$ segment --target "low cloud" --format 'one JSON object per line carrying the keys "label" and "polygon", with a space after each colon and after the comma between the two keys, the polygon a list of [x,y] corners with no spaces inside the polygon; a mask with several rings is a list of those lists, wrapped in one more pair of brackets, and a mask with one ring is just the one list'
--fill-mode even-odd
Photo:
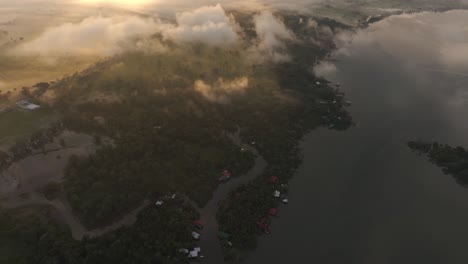
{"label": "low cloud", "polygon": [[315,4],[325,1],[329,3],[336,1],[345,1],[343,0],[292,0],[288,1],[280,0],[235,0],[237,1],[229,0],[198,0],[194,1],[180,0],[170,0],[157,2],[153,5],[146,6],[146,8],[153,7],[157,10],[168,13],[177,10],[185,10],[200,7],[198,6],[210,5],[219,3],[229,9],[239,9],[252,11],[253,10],[257,11],[262,10],[289,10],[305,12],[310,11]]}
{"label": "low cloud", "polygon": [[337,35],[334,42],[339,49],[334,53],[340,56],[352,56],[355,51],[359,52],[363,49],[381,49],[394,58],[403,61],[407,61],[411,64],[432,67],[432,65],[443,64],[448,68],[455,71],[468,68],[468,29],[466,26],[468,22],[466,11],[456,10],[443,13],[438,13],[434,14],[429,12],[393,16],[370,26],[367,30],[360,31],[354,34],[351,32],[343,32]]}
{"label": "low cloud", "polygon": [[236,28],[237,26],[233,17],[229,17],[219,3],[217,6],[207,6],[199,8],[193,11],[180,13],[176,14],[177,25],[165,27],[167,28],[163,30],[163,35],[167,38],[186,43],[191,43],[196,42],[216,46],[232,45],[237,43],[239,39]]}
{"label": "low cloud", "polygon": [[48,58],[53,58],[67,56],[111,56],[127,50],[164,51],[164,46],[156,39],[149,37],[156,33],[162,34],[165,38],[181,43],[203,43],[214,46],[233,45],[239,41],[238,33],[239,29],[233,18],[228,16],[222,7],[219,5],[202,7],[189,12],[176,13],[176,24],[166,24],[154,19],[147,19],[135,16],[103,17],[89,17],[78,23],[66,23],[56,27],[49,28],[38,37],[15,48],[11,54],[18,55],[38,55]]}
{"label": "low cloud", "polygon": [[314,36],[311,37],[307,40],[309,41],[313,44],[317,46],[322,47],[335,38],[335,34],[333,30],[328,26],[324,25],[319,25],[318,22],[312,19],[309,19],[306,25],[310,29],[314,30],[315,32]]}
{"label": "low cloud", "polygon": [[97,17],[90,17],[79,23],[67,23],[47,30],[37,38],[31,41],[21,45],[15,49],[14,54],[39,55],[50,57],[55,57],[71,55],[93,55],[110,56],[120,52],[126,49],[128,44],[129,39],[150,35],[156,31],[158,27],[156,22],[151,19],[145,19],[137,17],[115,17],[111,18]]}
{"label": "low cloud", "polygon": [[334,74],[336,74],[337,70],[337,68],[335,65],[335,64],[329,62],[323,61],[316,65],[313,69],[314,74],[319,77],[322,77],[327,78]]}
{"label": "low cloud", "polygon": [[257,43],[254,49],[263,59],[269,60],[275,62],[283,62],[288,61],[291,59],[287,53],[286,42],[291,41],[297,41],[293,32],[289,30],[281,20],[273,15],[270,11],[264,11],[254,17],[255,28],[258,38]]}
{"label": "low cloud", "polygon": [[242,77],[232,80],[226,81],[221,78],[213,84],[208,84],[201,80],[197,80],[194,85],[194,89],[202,95],[208,100],[213,102],[222,103],[229,103],[230,99],[229,100],[230,96],[236,95],[240,95],[244,94],[249,85],[249,79],[246,77]]}

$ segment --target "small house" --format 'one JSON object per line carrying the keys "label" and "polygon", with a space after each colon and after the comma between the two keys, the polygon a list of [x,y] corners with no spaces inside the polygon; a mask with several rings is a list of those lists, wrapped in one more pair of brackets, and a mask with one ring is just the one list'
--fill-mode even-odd
{"label": "small house", "polygon": [[228,182],[226,181],[230,180],[232,174],[227,170],[224,170],[222,173],[220,178],[219,179],[220,182]]}
{"label": "small house", "polygon": [[221,176],[218,180],[220,181],[218,182],[226,182],[230,180],[230,177],[225,176]]}
{"label": "small house", "polygon": [[280,191],[276,190],[273,195],[275,198],[279,198],[281,195]]}
{"label": "small house", "polygon": [[266,234],[269,234],[270,233],[270,229],[267,225],[266,223],[266,219],[260,219],[260,220],[257,224],[260,229]]}
{"label": "small house", "polygon": [[17,102],[16,105],[18,105],[20,108],[28,110],[36,110],[40,108],[40,106],[29,102],[25,100],[21,100]]}
{"label": "small house", "polygon": [[179,253],[184,254],[189,254],[189,250],[184,248],[180,248],[182,249],[179,249]]}
{"label": "small house", "polygon": [[268,182],[271,183],[278,183],[279,179],[279,177],[275,176],[271,176],[270,178],[269,176]]}
{"label": "small house", "polygon": [[189,258],[197,258],[199,254],[199,252],[197,251],[190,251],[189,254]]}
{"label": "small house", "polygon": [[199,220],[195,220],[194,222],[193,220],[193,226],[198,229],[200,230],[204,228],[204,227],[203,223]]}
{"label": "small house", "polygon": [[269,212],[267,213],[271,216],[277,216],[278,212],[278,209],[276,208],[270,208]]}
{"label": "small house", "polygon": [[193,239],[198,240],[199,240],[201,235],[197,232],[193,231],[192,234]]}

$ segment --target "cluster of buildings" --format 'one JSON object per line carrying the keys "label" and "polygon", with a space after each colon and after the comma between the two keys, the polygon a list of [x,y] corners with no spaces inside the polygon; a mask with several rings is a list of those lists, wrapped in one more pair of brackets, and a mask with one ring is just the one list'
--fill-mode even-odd
{"label": "cluster of buildings", "polygon": [[191,250],[183,248],[181,249],[179,249],[179,253],[183,254],[187,254],[188,258],[193,259],[199,258],[203,258],[204,257],[201,252],[201,248],[200,247],[196,247],[192,249]]}
{"label": "cluster of buildings", "polygon": [[[190,250],[185,248],[183,248],[179,249],[179,253],[184,254],[185,254],[191,259],[204,258],[204,256],[201,251],[201,247],[196,247]],[[191,235],[194,240],[199,240],[201,236],[202,235],[198,232],[204,228],[203,223],[199,220],[195,220],[194,222],[193,220],[193,225],[196,230],[192,231]]]}
{"label": "cluster of buildings", "polygon": [[[180,248],[178,252],[182,254],[185,254],[191,259],[203,258],[204,257],[201,252],[201,248],[200,247],[196,247],[190,250],[186,248]],[[195,230],[193,231],[192,231],[191,235],[194,240],[199,240],[201,236],[200,231],[204,228],[203,224],[200,220],[196,220],[192,223]],[[167,200],[172,200],[176,198],[177,194],[175,193],[173,194],[164,196],[163,199],[155,201],[155,205],[156,207],[160,207],[164,205],[166,199]]]}
{"label": "cluster of buildings", "polygon": [[[263,233],[268,234],[271,232],[270,227],[270,222],[271,222],[268,216],[273,217],[274,217],[278,216],[279,210],[278,208],[274,207],[273,207],[269,209],[267,213],[267,217],[260,218],[257,224],[258,227]],[[284,203],[282,204],[286,204],[288,203],[288,199],[286,195],[281,193],[281,190],[285,190],[289,187],[288,186],[287,184],[280,184],[279,186],[279,177],[275,176],[272,176],[268,178],[268,183],[277,185],[281,188],[276,189],[273,193],[273,197],[279,199]]]}

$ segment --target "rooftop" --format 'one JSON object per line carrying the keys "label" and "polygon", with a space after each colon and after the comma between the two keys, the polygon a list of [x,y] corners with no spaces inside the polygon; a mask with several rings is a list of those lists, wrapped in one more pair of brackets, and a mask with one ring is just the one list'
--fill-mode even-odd
{"label": "rooftop", "polygon": [[21,100],[16,103],[19,107],[20,107],[24,109],[31,110],[35,110],[40,108],[40,106],[29,102],[25,100]]}

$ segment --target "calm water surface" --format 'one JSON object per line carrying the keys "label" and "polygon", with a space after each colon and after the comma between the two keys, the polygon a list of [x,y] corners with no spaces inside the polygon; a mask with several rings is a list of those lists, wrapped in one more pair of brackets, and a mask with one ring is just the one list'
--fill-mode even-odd
{"label": "calm water surface", "polygon": [[344,35],[338,38],[342,48],[333,56],[340,61],[334,65],[322,65],[317,70],[331,80],[342,83],[347,96],[354,103],[350,110],[358,126],[344,132],[333,132],[323,129],[312,132],[303,143],[304,163],[291,185],[290,205],[281,208],[281,218],[274,222],[272,235],[262,239],[258,249],[249,259],[248,264],[271,263],[403,264],[407,263],[468,264],[468,190],[457,185],[451,177],[442,174],[440,170],[410,151],[405,145],[408,140],[418,139],[431,140],[468,147],[468,11],[453,11],[441,14],[426,13],[393,17],[373,25],[368,29],[351,36]]}

